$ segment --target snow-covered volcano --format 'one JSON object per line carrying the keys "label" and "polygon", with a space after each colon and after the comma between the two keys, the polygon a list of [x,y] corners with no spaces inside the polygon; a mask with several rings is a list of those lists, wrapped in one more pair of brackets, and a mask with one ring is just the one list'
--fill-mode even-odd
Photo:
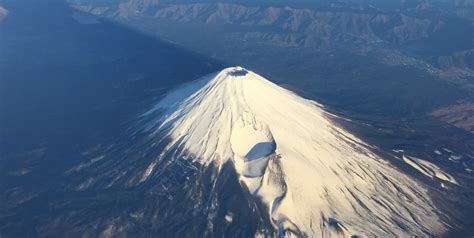
{"label": "snow-covered volcano", "polygon": [[142,180],[147,180],[157,164],[164,158],[185,158],[196,161],[205,166],[232,163],[240,177],[240,184],[262,204],[278,234],[315,237],[386,236],[407,237],[411,235],[423,236],[441,234],[445,229],[424,187],[371,152],[369,146],[332,122],[333,115],[327,113],[321,105],[300,97],[252,72],[240,67],[232,67],[177,88],[169,94],[143,116],[149,120],[145,128],[158,144],[166,141],[164,149],[143,175]]}

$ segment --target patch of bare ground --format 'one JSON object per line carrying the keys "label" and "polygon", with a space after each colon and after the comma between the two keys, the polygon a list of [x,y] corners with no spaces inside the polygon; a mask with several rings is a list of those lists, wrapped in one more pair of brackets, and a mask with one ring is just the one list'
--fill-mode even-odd
{"label": "patch of bare ground", "polygon": [[474,133],[474,102],[459,101],[455,104],[440,108],[437,109],[430,113],[429,115],[433,116],[439,119],[457,127],[463,129],[472,133]]}

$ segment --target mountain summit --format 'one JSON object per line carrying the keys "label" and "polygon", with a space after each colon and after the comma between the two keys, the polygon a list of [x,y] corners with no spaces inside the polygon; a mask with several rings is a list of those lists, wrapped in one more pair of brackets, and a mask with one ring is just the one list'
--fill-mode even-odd
{"label": "mountain summit", "polygon": [[163,149],[143,175],[142,180],[148,180],[156,165],[165,159],[185,158],[205,166],[216,165],[219,171],[226,162],[233,164],[241,185],[251,196],[270,219],[275,235],[321,237],[348,236],[395,236],[400,237],[414,235],[424,236],[440,234],[446,229],[436,212],[426,189],[372,152],[370,146],[338,126],[332,120],[335,116],[327,113],[321,104],[302,98],[254,73],[241,67],[231,67],[187,84],[174,90],[142,116],[148,120],[145,128],[156,145],[161,145]]}

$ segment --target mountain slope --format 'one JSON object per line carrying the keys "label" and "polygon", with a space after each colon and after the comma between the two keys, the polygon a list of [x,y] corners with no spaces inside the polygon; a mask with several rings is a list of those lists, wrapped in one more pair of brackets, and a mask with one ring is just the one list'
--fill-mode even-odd
{"label": "mountain slope", "polygon": [[232,67],[176,89],[142,116],[147,122],[144,129],[154,140],[153,146],[164,149],[143,174],[142,181],[147,181],[157,165],[164,159],[183,158],[206,166],[211,164],[221,166],[229,162],[233,164],[240,177],[240,183],[262,206],[268,213],[273,226],[280,234],[316,237],[325,237],[358,235],[375,236],[401,236],[416,235],[423,236],[440,234],[446,229],[437,214],[426,189],[371,152],[368,145],[336,125],[331,120],[334,116],[324,111],[322,106],[312,101],[304,99],[270,82],[258,75],[240,67]]}

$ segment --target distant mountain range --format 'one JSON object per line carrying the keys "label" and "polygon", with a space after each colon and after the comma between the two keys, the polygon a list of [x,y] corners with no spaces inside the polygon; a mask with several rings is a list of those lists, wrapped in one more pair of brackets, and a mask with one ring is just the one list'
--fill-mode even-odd
{"label": "distant mountain range", "polygon": [[[127,22],[139,19],[163,19],[181,22],[206,24],[211,27],[220,25],[232,28],[227,33],[233,31],[241,33],[241,39],[289,47],[308,47],[320,50],[329,50],[337,48],[358,49],[370,47],[394,48],[402,51],[412,49],[416,55],[426,55],[433,63],[442,68],[453,67],[474,70],[473,43],[472,38],[474,15],[469,9],[474,9],[474,3],[470,1],[385,1],[378,2],[362,1],[331,1],[316,3],[303,2],[299,4],[291,1],[260,1],[254,4],[244,1],[148,1],[137,0],[119,1],[114,4],[98,1],[77,1],[70,1],[79,9],[103,16],[109,17]],[[397,7],[386,7],[395,2]]]}
{"label": "distant mountain range", "polygon": [[[340,90],[345,91],[344,86],[359,80],[362,85],[351,85],[348,93],[354,93],[364,95],[381,93],[372,99],[379,101],[370,111],[386,108],[387,113],[420,114],[429,113],[441,107],[457,106],[456,100],[474,101],[474,1],[401,1],[397,0],[377,1],[303,1],[296,3],[292,1],[163,1],[124,0],[113,3],[106,1],[70,0],[71,4],[77,9],[124,23],[134,28],[156,35],[232,64],[241,64],[255,69],[281,82],[296,84],[302,81],[311,81],[320,90],[316,93],[328,104],[345,104],[347,108],[356,108],[349,102],[358,100],[352,97],[343,102],[334,102],[331,91]],[[405,84],[423,84],[429,87],[412,88],[419,94],[419,107],[414,108],[408,103],[404,104],[410,90],[397,85],[400,80],[390,79],[391,85],[375,85],[373,77],[382,77],[358,64],[365,62],[377,71],[386,72],[386,67],[397,68],[398,74],[389,77],[410,78]],[[452,124],[468,130],[472,129],[461,125],[473,124],[469,116],[465,122]],[[275,68],[294,71],[296,79]],[[340,82],[342,76],[355,74],[349,82]],[[319,67],[334,68],[323,73]],[[400,108],[390,108],[393,100]],[[432,81],[436,80],[446,81],[448,85]],[[391,99],[386,95],[385,90],[389,91]]]}

